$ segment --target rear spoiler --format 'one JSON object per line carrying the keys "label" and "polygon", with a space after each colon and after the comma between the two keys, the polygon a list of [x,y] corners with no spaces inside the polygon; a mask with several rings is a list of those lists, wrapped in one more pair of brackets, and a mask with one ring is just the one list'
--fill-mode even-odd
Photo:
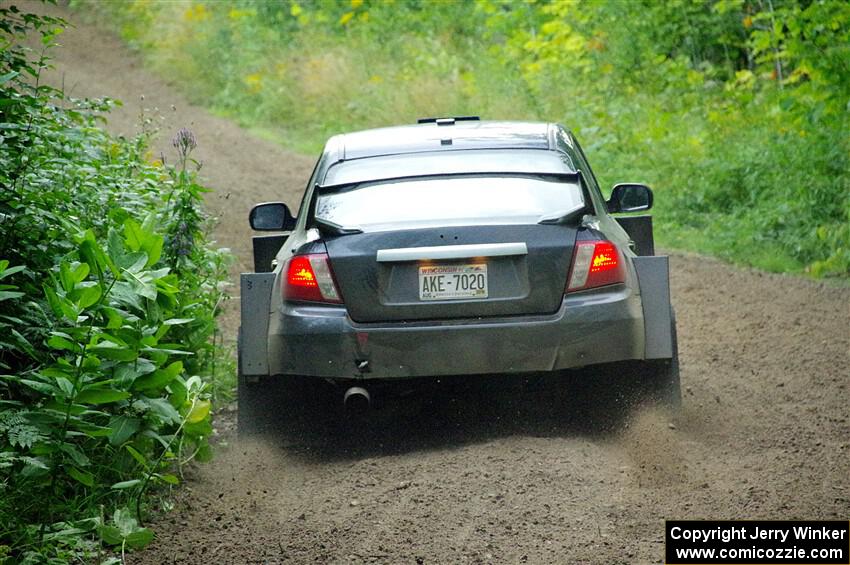
{"label": "rear spoiler", "polygon": [[545,225],[564,225],[577,224],[589,211],[586,204],[563,215],[555,218],[548,218],[540,221],[538,224]]}
{"label": "rear spoiler", "polygon": [[347,228],[336,223],[320,218],[313,217],[313,222],[323,231],[335,235],[350,235],[364,233],[360,228]]}
{"label": "rear spoiler", "polygon": [[371,185],[410,180],[467,177],[489,176],[554,178],[569,182],[579,182],[581,177],[580,172],[558,173],[548,173],[516,171],[512,172],[496,171],[477,171],[475,172],[449,173],[440,173],[417,175],[408,175],[366,180],[354,181],[346,183],[323,185],[317,183],[314,187],[315,192],[322,194],[341,192],[363,185]]}

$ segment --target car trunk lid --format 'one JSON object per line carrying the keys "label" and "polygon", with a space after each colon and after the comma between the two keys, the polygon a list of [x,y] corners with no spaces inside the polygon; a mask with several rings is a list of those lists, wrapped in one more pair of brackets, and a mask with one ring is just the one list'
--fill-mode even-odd
{"label": "car trunk lid", "polygon": [[555,312],[561,304],[576,237],[576,228],[566,225],[532,225],[464,226],[350,234],[329,238],[325,242],[333,271],[351,319],[358,322],[378,322],[420,320],[439,320],[501,316],[547,314]]}

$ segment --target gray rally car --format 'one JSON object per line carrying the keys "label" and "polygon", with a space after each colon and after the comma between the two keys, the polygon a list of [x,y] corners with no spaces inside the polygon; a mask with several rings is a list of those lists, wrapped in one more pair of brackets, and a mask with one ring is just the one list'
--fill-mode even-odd
{"label": "gray rally car", "polygon": [[606,201],[575,137],[560,124],[482,121],[474,117],[423,119],[418,124],[356,132],[330,138],[309,180],[297,217],[282,203],[259,203],[249,214],[253,230],[279,232],[254,238],[255,272],[242,275],[239,350],[239,429],[251,431],[261,410],[285,410],[262,401],[274,390],[307,377],[335,384],[344,402],[368,404],[374,385],[392,380],[428,377],[546,372],[627,361],[639,370],[631,374],[664,403],[676,407],[680,400],[675,324],[671,309],[667,257],[654,255],[651,216],[610,216],[651,208],[652,190],[641,184],[617,184]]}

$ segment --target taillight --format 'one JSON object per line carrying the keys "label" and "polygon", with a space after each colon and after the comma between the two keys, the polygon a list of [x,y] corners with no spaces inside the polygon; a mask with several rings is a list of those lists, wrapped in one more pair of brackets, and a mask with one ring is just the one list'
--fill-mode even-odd
{"label": "taillight", "polygon": [[285,300],[335,303],[343,303],[338,291],[331,271],[327,254],[309,254],[292,257],[286,265],[282,292]]}
{"label": "taillight", "polygon": [[622,258],[616,246],[610,242],[597,240],[598,241],[578,241],[575,248],[567,292],[576,291],[618,283],[625,282],[625,272]]}

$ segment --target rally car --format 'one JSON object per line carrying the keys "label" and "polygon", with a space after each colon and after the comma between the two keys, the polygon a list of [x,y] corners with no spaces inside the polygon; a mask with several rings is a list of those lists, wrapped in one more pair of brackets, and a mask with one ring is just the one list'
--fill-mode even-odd
{"label": "rally car", "polygon": [[643,184],[617,184],[606,200],[578,142],[570,130],[553,123],[482,121],[475,117],[422,119],[417,124],[348,133],[329,139],[307,185],[297,216],[282,202],[257,203],[249,215],[252,229],[276,233],[254,237],[254,271],[241,276],[241,324],[238,349],[240,431],[253,431],[262,411],[287,409],[264,400],[291,383],[313,380],[328,383],[327,394],[339,394],[341,403],[366,406],[380,383],[414,378],[553,372],[626,361],[638,369],[629,375],[662,403],[674,407],[681,402],[675,324],[670,299],[668,259],[654,254],[651,215],[611,216],[648,210],[653,204],[653,192]]}

